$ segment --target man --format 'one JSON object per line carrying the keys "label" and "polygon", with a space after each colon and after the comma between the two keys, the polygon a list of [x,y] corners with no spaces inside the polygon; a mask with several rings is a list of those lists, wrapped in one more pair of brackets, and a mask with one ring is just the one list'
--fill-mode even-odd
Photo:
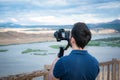
{"label": "man", "polygon": [[91,33],[89,29],[88,28],[85,23],[81,23],[79,22],[75,24],[74,24],[73,28],[71,32],[71,41],[70,39],[71,45],[73,50],[71,52],[68,56],[64,56],[60,58],[57,57],[54,61],[52,65],[52,67],[50,71],[49,78],[49,80],[95,80],[99,72],[99,64],[97,60],[86,51],[88,50],[84,50],[84,48],[88,43],[91,39]]}

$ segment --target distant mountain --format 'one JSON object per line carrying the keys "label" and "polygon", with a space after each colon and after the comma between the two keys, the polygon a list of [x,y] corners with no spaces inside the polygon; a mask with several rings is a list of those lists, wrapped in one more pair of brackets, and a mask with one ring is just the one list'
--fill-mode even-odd
{"label": "distant mountain", "polygon": [[89,28],[94,29],[98,28],[102,28],[107,29],[107,28],[112,29],[114,29],[120,32],[120,20],[119,19],[115,19],[117,20],[114,20],[110,22],[104,23],[92,24],[87,24]]}
{"label": "distant mountain", "polygon": [[[74,26],[72,25],[22,25],[9,22],[5,23],[0,23],[0,28],[43,28],[47,29],[45,28],[50,29],[55,29],[56,30],[61,28],[70,29]],[[120,33],[120,19],[117,19],[112,21],[104,23],[91,24],[87,24],[87,26],[91,29],[100,29],[101,28],[106,29],[110,28],[108,29],[113,29],[119,31]]]}
{"label": "distant mountain", "polygon": [[19,28],[23,27],[23,26],[19,24],[16,24],[9,22],[5,23],[0,23],[0,28]]}
{"label": "distant mountain", "polygon": [[115,19],[117,20],[114,20],[110,22],[107,23],[114,24],[120,24],[120,19]]}
{"label": "distant mountain", "polygon": [[5,23],[0,23],[0,28],[39,28],[48,29],[52,29],[57,30],[61,28],[70,29],[72,28],[72,25],[22,25],[9,22]]}

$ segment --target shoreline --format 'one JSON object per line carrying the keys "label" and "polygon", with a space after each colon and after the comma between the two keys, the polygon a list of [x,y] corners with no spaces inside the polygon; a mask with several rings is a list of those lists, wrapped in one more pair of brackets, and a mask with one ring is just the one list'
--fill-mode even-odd
{"label": "shoreline", "polygon": [[32,31],[33,29],[31,31],[31,27],[30,29],[19,29],[13,28],[15,29],[0,29],[0,45],[5,45],[20,44],[30,43],[39,42],[54,41],[55,40],[54,35],[53,35],[55,31],[54,30],[50,30],[36,29],[38,31]]}
{"label": "shoreline", "polygon": [[26,44],[39,43],[45,42],[56,41],[56,39],[47,37],[48,38],[34,38],[20,39],[8,39],[4,40],[6,39],[2,40],[4,39],[0,40],[0,46],[4,46],[13,45]]}
{"label": "shoreline", "polygon": [[24,43],[19,43],[9,44],[5,44],[1,45],[0,43],[0,46],[5,46],[16,45],[29,44],[39,43],[50,42],[54,42],[56,40],[53,40],[49,41],[42,41],[34,42],[30,42],[26,43],[28,42]]}

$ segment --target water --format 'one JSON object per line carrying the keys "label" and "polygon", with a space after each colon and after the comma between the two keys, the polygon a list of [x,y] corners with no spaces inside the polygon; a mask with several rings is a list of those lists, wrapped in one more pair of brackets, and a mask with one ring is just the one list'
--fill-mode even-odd
{"label": "water", "polygon": [[[43,69],[45,64],[51,64],[54,59],[56,56],[55,52],[56,53],[60,52],[59,51],[58,49],[54,49],[49,47],[51,45],[56,44],[60,44],[62,43],[54,42],[43,42],[45,43],[40,43],[26,44],[14,45],[4,46],[0,46],[0,49],[6,49],[9,51],[5,52],[0,52],[0,76],[12,75],[21,73],[34,71],[37,70]],[[112,59],[112,58],[116,58],[120,59],[120,48],[116,47],[96,47],[92,46],[94,47],[86,47],[86,48],[91,54],[92,55],[97,58],[100,62],[104,61],[108,61]],[[49,51],[48,55],[34,55],[27,53],[29,54],[22,54],[22,51],[29,48],[34,49],[48,50],[48,53]],[[66,52],[65,50],[65,55],[69,55],[67,54],[70,53],[71,49],[69,48]],[[49,53],[55,53],[53,54],[49,54]],[[64,45],[64,42],[63,43]]]}
{"label": "water", "polygon": [[[43,69],[45,64],[51,64],[53,60],[54,60],[56,56],[59,51],[59,49],[55,49],[48,47],[51,45],[62,44],[66,44],[66,42],[64,41],[60,42],[50,42],[38,43],[26,44],[12,45],[4,46],[0,46],[0,50],[9,50],[6,52],[0,52],[0,77],[4,76],[17,74],[30,72]],[[91,55],[92,55],[100,62],[112,60],[112,58],[115,58],[120,59],[120,47],[107,47],[109,46],[104,47],[88,46],[86,48]],[[27,48],[34,49],[46,50],[48,51],[47,55],[34,55],[30,53],[26,54],[22,54],[22,51],[27,50],[25,49],[29,49]],[[120,36],[119,32],[118,34],[104,35],[93,35],[95,36],[91,39],[97,39],[111,37],[120,37]],[[70,53],[71,49],[70,47],[66,52],[65,50],[65,55],[68,55]]]}

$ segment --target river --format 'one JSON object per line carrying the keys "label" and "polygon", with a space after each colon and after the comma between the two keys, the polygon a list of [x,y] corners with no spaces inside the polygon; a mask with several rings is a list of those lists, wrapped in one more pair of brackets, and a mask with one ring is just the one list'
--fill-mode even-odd
{"label": "river", "polygon": [[[64,44],[65,42],[42,42],[44,43],[39,43],[23,44],[16,45],[0,46],[1,51],[2,49],[9,50],[5,52],[0,52],[0,77],[4,76],[17,74],[29,72],[37,70],[39,70],[43,69],[45,64],[51,64],[54,59],[59,51],[59,49],[54,49],[48,46],[55,44],[62,44],[62,43]],[[84,49],[87,49],[90,54],[94,56],[94,57],[98,59],[99,62],[108,61],[113,59],[111,58],[115,58],[120,59],[120,47],[113,47],[105,46],[107,47],[88,46]],[[22,54],[22,50],[23,51],[29,48],[31,49],[35,49],[48,50],[47,55],[34,55],[30,53],[24,54]],[[66,52],[65,50],[65,55],[68,55],[70,53],[71,49],[70,47]]]}

